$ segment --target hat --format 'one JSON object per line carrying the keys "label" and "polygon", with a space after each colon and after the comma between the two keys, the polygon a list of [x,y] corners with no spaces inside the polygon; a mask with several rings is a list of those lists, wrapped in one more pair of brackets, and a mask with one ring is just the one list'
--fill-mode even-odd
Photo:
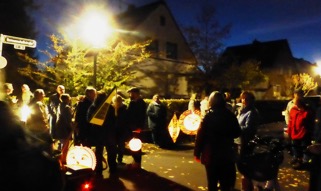
{"label": "hat", "polygon": [[130,92],[139,93],[140,91],[140,89],[136,87],[134,87],[130,88],[127,92],[129,93]]}

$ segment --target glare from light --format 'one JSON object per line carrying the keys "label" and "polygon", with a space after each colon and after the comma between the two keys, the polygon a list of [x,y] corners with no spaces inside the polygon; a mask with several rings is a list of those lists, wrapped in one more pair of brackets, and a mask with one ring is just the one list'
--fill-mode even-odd
{"label": "glare from light", "polygon": [[112,35],[113,31],[112,24],[110,17],[106,12],[106,10],[101,9],[94,7],[88,7],[84,12],[79,18],[78,26],[78,30],[81,40],[91,45],[96,48],[101,48],[105,46],[107,41]]}
{"label": "glare from light", "polygon": [[316,63],[316,67],[315,70],[316,74],[320,75],[321,77],[321,61],[317,61]]}
{"label": "glare from light", "polygon": [[26,122],[27,120],[27,119],[31,113],[31,109],[26,105],[23,105],[20,110],[20,116],[21,116],[20,118],[22,122]]}

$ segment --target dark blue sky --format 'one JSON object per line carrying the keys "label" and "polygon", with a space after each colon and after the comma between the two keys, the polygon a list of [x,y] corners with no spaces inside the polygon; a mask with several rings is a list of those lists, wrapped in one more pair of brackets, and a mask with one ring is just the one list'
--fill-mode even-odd
{"label": "dark blue sky", "polygon": [[[313,63],[321,60],[321,0],[208,0],[216,6],[216,19],[223,25],[231,23],[232,27],[230,35],[224,42],[225,46],[232,46],[252,43],[255,39],[262,42],[283,39],[287,39],[292,52],[293,56],[297,58],[303,58]],[[57,27],[53,22],[61,24],[65,22],[65,18],[77,16],[79,2],[88,2],[99,1],[113,3],[115,8],[121,8],[125,9],[128,2],[138,6],[155,1],[155,0],[58,0],[40,0],[38,1],[45,4],[46,8],[39,20],[39,30],[45,32],[44,27],[52,27],[53,30]],[[183,25],[194,22],[198,13],[200,5],[207,0],[168,0],[166,1],[171,10],[178,24]],[[63,4],[63,9],[56,5]],[[45,34],[42,32],[42,41]]]}

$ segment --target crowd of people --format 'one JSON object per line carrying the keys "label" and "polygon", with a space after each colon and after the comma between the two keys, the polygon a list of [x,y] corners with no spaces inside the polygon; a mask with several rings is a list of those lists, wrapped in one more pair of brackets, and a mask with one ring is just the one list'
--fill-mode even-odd
{"label": "crowd of people", "polygon": [[[283,144],[273,151],[276,147],[270,146],[271,152],[274,156],[267,157],[267,156],[255,158],[255,154],[253,148],[253,144],[257,142],[257,132],[260,122],[261,116],[255,106],[255,97],[253,93],[246,91],[242,92],[240,96],[240,103],[237,107],[228,103],[228,95],[215,91],[208,97],[205,97],[201,103],[201,109],[206,108],[202,110],[203,120],[197,133],[194,152],[195,160],[204,164],[206,171],[209,191],[224,190],[229,191],[235,189],[236,173],[235,165],[242,174],[242,190],[247,191],[251,191],[256,188],[259,190],[273,190],[280,191],[280,186],[278,180],[278,168],[283,160]],[[310,178],[309,191],[321,191],[321,162],[320,135],[321,107],[317,109],[309,103],[304,101],[303,90],[296,90],[292,100],[290,100],[285,111],[286,133],[288,136],[287,142],[292,159],[290,163],[294,169],[309,167],[310,173]],[[311,145],[320,146],[313,150],[314,152],[308,151]],[[276,160],[271,162],[271,159]]]}
{"label": "crowd of people", "polygon": [[[153,99],[148,106],[141,96],[140,89],[135,87],[131,88],[127,91],[130,100],[128,105],[124,104],[124,98],[117,94],[113,96],[111,104],[106,114],[102,125],[93,124],[90,121],[105,101],[109,95],[102,91],[98,91],[92,87],[87,87],[84,93],[76,103],[71,103],[71,97],[65,90],[64,85],[58,85],[54,94],[48,96],[48,103],[44,101],[46,95],[43,89],[37,89],[32,93],[26,83],[22,87],[22,96],[18,98],[13,95],[13,85],[7,82],[4,87],[6,91],[6,95],[5,100],[14,112],[19,113],[18,109],[25,105],[27,105],[31,111],[24,123],[24,127],[34,139],[42,143],[42,147],[48,152],[53,153],[59,151],[63,152],[67,150],[73,140],[73,145],[79,145],[94,148],[97,164],[95,168],[96,175],[101,177],[104,169],[104,162],[106,162],[111,175],[117,175],[117,165],[126,165],[123,160],[126,144],[132,137],[140,137],[143,131],[150,128],[153,143],[160,146],[164,145],[162,137],[166,135],[166,122],[167,108],[160,101],[160,95],[154,95]],[[135,151],[131,151],[133,162],[125,167],[129,169],[140,169],[142,160],[142,149]],[[104,150],[107,150],[107,161],[104,158]],[[60,162],[66,162],[64,159]],[[63,156],[67,156],[65,152]]]}
{"label": "crowd of people", "polygon": [[[49,96],[48,104],[44,102],[45,94],[44,89],[37,89],[32,93],[27,84],[21,85],[22,95],[19,97],[12,95],[14,89],[11,83],[5,83],[4,88],[6,95],[4,101],[0,102],[0,106],[4,108],[3,112],[10,110],[3,116],[10,116],[24,105],[28,105],[32,111],[24,123],[19,125],[17,131],[19,135],[19,145],[22,140],[36,143],[37,147],[49,155],[55,151],[53,145],[58,145],[56,149],[63,151],[70,145],[71,140],[73,144],[94,148],[97,161],[95,172],[97,176],[101,178],[104,168],[104,150],[107,151],[107,164],[110,175],[117,175],[118,165],[125,165],[129,169],[140,169],[142,164],[142,150],[131,151],[133,162],[127,165],[122,162],[125,150],[125,143],[134,137],[139,137],[146,128],[150,129],[152,143],[160,147],[166,147],[169,134],[167,130],[167,108],[160,100],[160,95],[155,94],[149,104],[145,102],[140,93],[140,89],[135,87],[131,88],[127,91],[130,100],[128,104],[124,104],[124,98],[117,94],[113,97],[103,121],[102,126],[89,122],[107,99],[109,95],[92,87],[86,89],[83,96],[76,103],[72,105],[70,95],[66,93],[64,85],[58,85],[55,94]],[[196,136],[194,154],[195,160],[204,164],[207,176],[208,190],[212,191],[219,190],[233,190],[235,185],[238,162],[254,152],[250,144],[256,138],[261,116],[255,106],[255,97],[253,93],[246,91],[242,92],[238,104],[230,103],[230,94],[215,91],[203,99],[200,105],[202,120]],[[292,156],[291,165],[295,169],[307,164],[312,166],[309,191],[321,191],[321,166],[320,155],[309,151],[310,143],[321,144],[321,108],[317,109],[306,103],[301,90],[294,92],[293,99],[289,102],[285,111],[286,131],[289,141],[289,152]],[[243,173],[242,182],[242,190],[253,190],[255,186],[253,177],[247,173]],[[259,189],[270,190],[280,190],[276,175],[272,178],[265,180],[265,185]],[[22,135],[22,131],[26,131],[27,138]],[[8,125],[4,120],[0,122]],[[9,125],[17,125],[16,122]]]}

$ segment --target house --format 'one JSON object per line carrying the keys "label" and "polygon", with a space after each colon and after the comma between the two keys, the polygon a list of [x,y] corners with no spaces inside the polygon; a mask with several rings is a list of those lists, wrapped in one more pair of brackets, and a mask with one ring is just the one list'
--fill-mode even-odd
{"label": "house", "polygon": [[131,39],[132,42],[151,40],[151,42],[147,49],[151,54],[147,61],[138,64],[132,69],[136,71],[135,76],[137,78],[126,85],[140,87],[145,97],[152,97],[153,94],[157,93],[168,98],[188,98],[190,93],[189,78],[192,74],[198,71],[196,66],[197,62],[195,57],[188,45],[169,8],[165,2],[161,0],[156,2],[139,7],[129,6],[127,10],[117,16],[116,21],[122,30],[130,31],[126,36],[127,39]]}
{"label": "house", "polygon": [[258,85],[252,89],[255,93],[258,99],[282,99],[282,97],[291,97],[291,76],[295,74],[302,73],[306,73],[311,74],[314,66],[310,63],[302,59],[298,59],[293,57],[292,53],[287,40],[285,39],[278,40],[262,42],[255,40],[250,44],[240,45],[227,47],[222,55],[219,62],[223,65],[228,66],[231,64],[237,64],[239,65],[250,60],[254,60],[260,64],[260,68],[263,73],[268,77],[267,81]]}

